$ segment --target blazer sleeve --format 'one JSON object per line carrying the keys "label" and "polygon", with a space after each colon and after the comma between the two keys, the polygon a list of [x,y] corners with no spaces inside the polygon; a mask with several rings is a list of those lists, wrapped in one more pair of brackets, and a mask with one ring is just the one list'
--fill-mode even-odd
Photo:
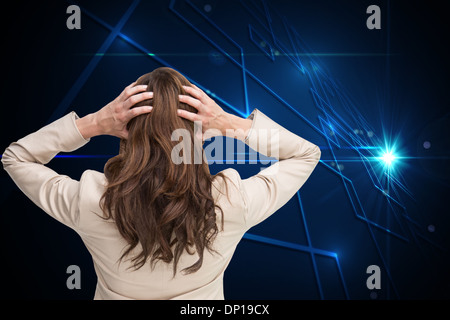
{"label": "blazer sleeve", "polygon": [[76,125],[75,121],[78,117],[74,111],[65,116],[13,143],[5,150],[2,156],[2,162],[4,168],[22,192],[44,211],[57,220],[72,228],[76,227],[79,218],[78,201],[80,183],[65,175],[60,175],[45,165],[60,152],[69,152],[78,149],[89,141],[83,138]]}
{"label": "blazer sleeve", "polygon": [[319,147],[289,131],[272,120],[259,110],[255,108],[248,118],[253,119],[252,126],[244,142],[251,148],[260,153],[280,160],[251,177],[240,181],[240,187],[245,207],[245,220],[248,229],[264,220],[289,201],[307,180],[319,161],[321,153]]}

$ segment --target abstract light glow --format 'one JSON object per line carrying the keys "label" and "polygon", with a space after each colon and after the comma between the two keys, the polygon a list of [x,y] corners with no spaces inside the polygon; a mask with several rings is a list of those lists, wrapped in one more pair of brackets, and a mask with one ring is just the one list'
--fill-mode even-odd
{"label": "abstract light glow", "polygon": [[385,165],[389,167],[393,165],[393,164],[397,158],[393,153],[393,151],[385,151],[381,157],[382,161],[386,164]]}

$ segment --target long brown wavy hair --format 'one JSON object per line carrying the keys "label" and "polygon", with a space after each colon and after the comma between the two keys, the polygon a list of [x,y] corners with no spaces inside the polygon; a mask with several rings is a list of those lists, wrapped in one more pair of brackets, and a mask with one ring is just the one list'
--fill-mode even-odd
{"label": "long brown wavy hair", "polygon": [[[178,72],[170,68],[162,67],[142,76],[136,81],[136,85],[147,85],[147,91],[154,92],[153,99],[140,102],[134,106],[153,105],[153,112],[133,118],[127,125],[129,135],[127,140],[121,139],[119,154],[107,161],[104,170],[107,181],[107,187],[100,204],[106,219],[113,219],[120,233],[128,244],[119,260],[122,260],[136,248],[140,250],[131,257],[132,267],[139,270],[149,259],[151,268],[160,260],[167,263],[173,262],[173,271],[175,276],[180,257],[185,251],[191,255],[197,253],[199,258],[194,264],[182,270],[186,274],[198,271],[202,265],[204,249],[214,252],[213,241],[219,231],[216,221],[216,207],[223,214],[222,209],[215,204],[211,192],[212,182],[217,176],[226,177],[221,173],[211,176],[208,164],[203,155],[202,144],[195,143],[194,124],[177,115],[177,109],[183,109],[196,113],[196,109],[179,101],[178,94],[186,94],[182,86],[191,86],[190,82]],[[193,150],[190,161],[175,164],[171,157],[174,147],[181,142],[172,140],[172,133],[177,129],[187,129],[191,138],[182,142],[188,149],[181,150]],[[194,157],[196,152],[201,154],[201,163],[195,162]],[[190,155],[184,154],[185,159]]]}

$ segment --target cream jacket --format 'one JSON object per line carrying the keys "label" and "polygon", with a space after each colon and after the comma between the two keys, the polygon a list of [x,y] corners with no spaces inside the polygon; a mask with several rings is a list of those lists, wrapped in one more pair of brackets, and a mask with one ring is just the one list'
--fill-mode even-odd
{"label": "cream jacket", "polygon": [[[128,260],[118,262],[127,243],[120,235],[113,221],[103,219],[99,201],[105,189],[105,177],[103,173],[87,169],[78,181],[57,173],[44,165],[60,152],[68,152],[78,149],[89,141],[83,138],[75,123],[77,115],[72,112],[37,131],[11,144],[5,151],[2,158],[4,168],[18,186],[35,204],[52,217],[76,231],[92,256],[95,271],[98,279],[94,299],[224,299],[223,286],[223,276],[237,246],[246,231],[267,218],[290,200],[309,177],[320,159],[320,150],[317,146],[290,132],[269,118],[257,109],[248,117],[253,118],[252,126],[244,142],[253,149],[264,155],[277,157],[278,161],[248,179],[242,179],[237,171],[231,168],[221,171],[231,180],[226,191],[222,178],[217,178],[213,183],[212,194],[217,204],[224,210],[224,229],[220,231],[214,242],[215,254],[205,251],[203,264],[200,270],[190,275],[184,275],[180,273],[173,277],[172,265],[158,262],[153,270],[147,265],[135,271],[131,268]],[[191,266],[199,257],[185,253],[179,260],[178,270]],[[219,227],[221,222],[218,213]]]}

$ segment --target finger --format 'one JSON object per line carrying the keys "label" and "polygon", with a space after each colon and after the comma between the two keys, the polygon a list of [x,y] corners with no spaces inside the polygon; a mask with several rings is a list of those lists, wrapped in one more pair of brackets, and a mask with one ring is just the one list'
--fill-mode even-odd
{"label": "finger", "polygon": [[205,98],[210,98],[208,94],[204,92],[204,91],[194,84],[191,84],[191,85],[194,89],[198,91],[201,97],[201,100],[203,103]]}
{"label": "finger", "polygon": [[190,112],[186,110],[180,109],[178,109],[177,112],[178,115],[183,118],[189,120],[193,122],[195,121],[199,121],[200,119],[199,115],[195,113]]}
{"label": "finger", "polygon": [[193,88],[195,87],[187,86],[183,86],[183,87],[188,94],[202,101],[204,99],[205,95],[205,94],[202,90],[197,87]]}
{"label": "finger", "polygon": [[202,103],[201,101],[190,96],[184,95],[179,95],[179,101],[187,104],[193,107],[199,111],[201,111],[202,107]]}
{"label": "finger", "polygon": [[136,94],[140,92],[146,91],[148,87],[147,85],[133,85],[135,86],[130,85],[124,89],[120,96],[121,100],[123,101]]}
{"label": "finger", "polygon": [[146,92],[135,94],[129,97],[124,103],[124,107],[127,111],[129,109],[136,104],[145,100],[152,99],[153,97],[153,92],[147,92],[146,90]]}
{"label": "finger", "polygon": [[122,97],[125,93],[126,90],[131,88],[135,86],[136,82],[135,80],[134,82],[133,82],[124,88],[124,90],[120,93],[119,97]]}
{"label": "finger", "polygon": [[135,80],[134,82],[133,82],[126,87],[127,88],[129,88],[135,86],[136,82]]}
{"label": "finger", "polygon": [[141,106],[143,107],[139,107],[133,108],[127,112],[127,122],[137,116],[149,113],[153,110],[153,107],[151,106]]}
{"label": "finger", "polygon": [[136,81],[133,82],[124,88],[126,89],[122,90],[124,91],[129,88],[134,87],[136,83]]}
{"label": "finger", "polygon": [[201,89],[194,84],[191,83],[191,86],[200,91],[203,91]]}

